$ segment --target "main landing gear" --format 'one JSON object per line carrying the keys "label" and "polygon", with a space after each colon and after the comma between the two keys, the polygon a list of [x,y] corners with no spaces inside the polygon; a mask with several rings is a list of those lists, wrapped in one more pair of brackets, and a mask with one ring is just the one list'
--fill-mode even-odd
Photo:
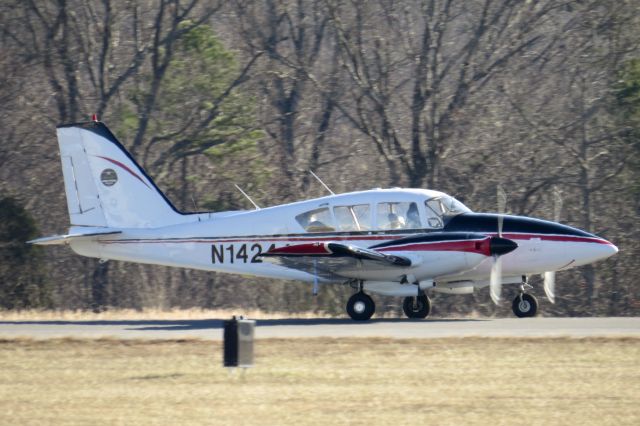
{"label": "main landing gear", "polygon": [[427,317],[430,313],[431,307],[431,303],[429,298],[424,292],[420,292],[420,294],[416,297],[405,297],[403,303],[403,310],[405,314],[408,318],[415,319],[423,319]]}
{"label": "main landing gear", "polygon": [[347,312],[352,319],[358,321],[365,321],[370,319],[375,312],[375,304],[371,297],[361,290],[357,293],[356,293],[350,297],[347,303]]}
{"label": "main landing gear", "polygon": [[513,301],[512,305],[512,309],[515,315],[520,318],[529,317],[533,317],[536,315],[538,307],[538,302],[536,298],[532,295],[525,292],[525,287],[532,288],[526,281],[521,285],[520,292]]}
{"label": "main landing gear", "polygon": [[[353,320],[360,321],[366,321],[370,319],[375,312],[375,304],[372,298],[364,292],[364,287],[362,282],[352,282],[353,286],[359,290],[349,298],[346,308],[348,314]],[[420,291],[419,295],[415,297],[405,297],[403,303],[403,311],[408,318],[415,319],[424,319],[430,314],[431,308],[431,303],[429,298],[424,292]]]}
{"label": "main landing gear", "polygon": [[[364,292],[363,282],[353,282],[352,285],[359,290],[349,298],[346,309],[348,314],[353,320],[360,321],[366,321],[370,319],[375,312],[375,304],[372,298]],[[512,303],[512,310],[516,316],[522,318],[535,316],[538,308],[538,300],[532,295],[525,292],[532,287],[525,281],[524,281],[520,288],[520,292],[515,298]],[[431,302],[428,296],[421,290],[418,296],[410,297],[405,297],[403,301],[403,310],[406,316],[411,319],[423,319],[429,316],[431,309]]]}

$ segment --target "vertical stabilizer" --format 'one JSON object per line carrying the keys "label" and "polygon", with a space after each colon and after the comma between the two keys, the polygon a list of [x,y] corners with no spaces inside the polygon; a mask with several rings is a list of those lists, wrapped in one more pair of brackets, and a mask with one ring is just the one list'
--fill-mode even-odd
{"label": "vertical stabilizer", "polygon": [[96,121],[58,126],[57,131],[69,213],[72,225],[120,228],[134,228],[157,227],[185,222],[185,217],[178,212],[150,178],[103,123]]}

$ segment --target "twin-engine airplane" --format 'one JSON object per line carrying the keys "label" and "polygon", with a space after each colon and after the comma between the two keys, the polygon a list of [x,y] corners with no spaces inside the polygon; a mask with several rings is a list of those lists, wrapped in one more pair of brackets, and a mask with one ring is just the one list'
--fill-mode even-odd
{"label": "twin-engine airplane", "polygon": [[408,318],[426,318],[431,307],[427,292],[466,294],[489,285],[493,301],[499,303],[501,284],[519,284],[521,290],[511,306],[518,317],[534,316],[537,310],[537,299],[528,293],[527,276],[545,273],[544,289],[553,302],[554,272],[605,259],[618,251],[615,245],[593,234],[558,223],[518,216],[475,213],[456,199],[441,192],[419,189],[377,189],[330,196],[250,211],[183,213],[177,210],[103,123],[92,121],[58,126],[57,132],[71,226],[68,234],[42,238],[30,242],[36,244],[68,244],[77,254],[92,257],[304,281],[313,283],[314,295],[322,283],[342,283],[351,285],[356,291],[348,301],[346,310],[353,320],[368,320],[375,312],[375,303],[367,293],[404,297],[403,310]]}

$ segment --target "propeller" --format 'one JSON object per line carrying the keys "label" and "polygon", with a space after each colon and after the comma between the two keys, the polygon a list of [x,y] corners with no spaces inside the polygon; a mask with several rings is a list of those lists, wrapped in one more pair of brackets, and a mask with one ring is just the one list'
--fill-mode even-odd
{"label": "propeller", "polygon": [[312,292],[313,296],[317,296],[319,291],[319,282],[317,272],[317,259],[314,258],[313,262],[314,270],[314,275],[313,273],[314,279],[313,284],[313,288]]}
{"label": "propeller", "polygon": [[503,222],[504,218],[504,214],[506,210],[507,199],[507,195],[502,186],[498,184],[497,189],[497,203],[499,216],[498,217],[498,237],[502,237]]}
{"label": "propeller", "polygon": [[500,301],[501,289],[502,279],[501,281],[502,272],[502,268],[501,261],[499,256],[494,255],[493,263],[491,268],[490,283],[490,295],[493,302],[498,305]]}
{"label": "propeller", "polygon": [[[551,303],[555,303],[555,271],[548,271],[544,273],[544,283],[543,287],[546,295],[548,299]],[[561,214],[562,206],[562,202],[563,202],[561,193],[558,187],[554,185],[553,189],[554,207],[554,221],[559,222]]]}
{"label": "propeller", "polygon": [[[497,305],[500,301],[502,278],[502,264],[501,255],[506,253],[500,253],[497,251],[492,252],[493,257],[493,261],[491,269],[490,282],[490,295],[493,302]],[[513,242],[502,238],[503,223],[507,200],[507,196],[501,185],[497,185],[497,192],[498,220],[497,222],[498,230],[498,235],[497,239],[492,239],[492,244],[494,240],[509,241],[515,246],[506,252],[509,252],[513,250],[518,246]]]}
{"label": "propeller", "polygon": [[555,271],[548,271],[544,273],[544,290],[546,295],[548,299],[551,303],[555,303]]}

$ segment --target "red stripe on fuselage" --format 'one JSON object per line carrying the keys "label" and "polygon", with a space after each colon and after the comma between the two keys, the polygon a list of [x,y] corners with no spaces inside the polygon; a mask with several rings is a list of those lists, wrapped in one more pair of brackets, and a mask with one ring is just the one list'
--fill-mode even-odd
{"label": "red stripe on fuselage", "polygon": [[410,235],[392,236],[394,235],[385,235],[383,236],[348,236],[342,237],[338,236],[330,237],[317,237],[313,238],[301,237],[256,237],[244,239],[240,237],[213,237],[209,239],[198,238],[172,239],[140,239],[118,240],[104,240],[99,242],[104,243],[240,243],[263,242],[324,242],[347,241],[383,241],[403,238]]}
{"label": "red stripe on fuselage", "polygon": [[466,252],[482,254],[486,256],[490,256],[490,239],[487,238],[483,240],[470,240],[452,241],[413,243],[395,246],[385,247],[377,250],[382,252],[415,251],[449,251]]}
{"label": "red stripe on fuselage", "polygon": [[323,243],[313,243],[311,244],[300,244],[292,246],[286,246],[270,250],[265,254],[282,255],[293,255],[297,256],[316,255],[322,255],[333,254]]}

